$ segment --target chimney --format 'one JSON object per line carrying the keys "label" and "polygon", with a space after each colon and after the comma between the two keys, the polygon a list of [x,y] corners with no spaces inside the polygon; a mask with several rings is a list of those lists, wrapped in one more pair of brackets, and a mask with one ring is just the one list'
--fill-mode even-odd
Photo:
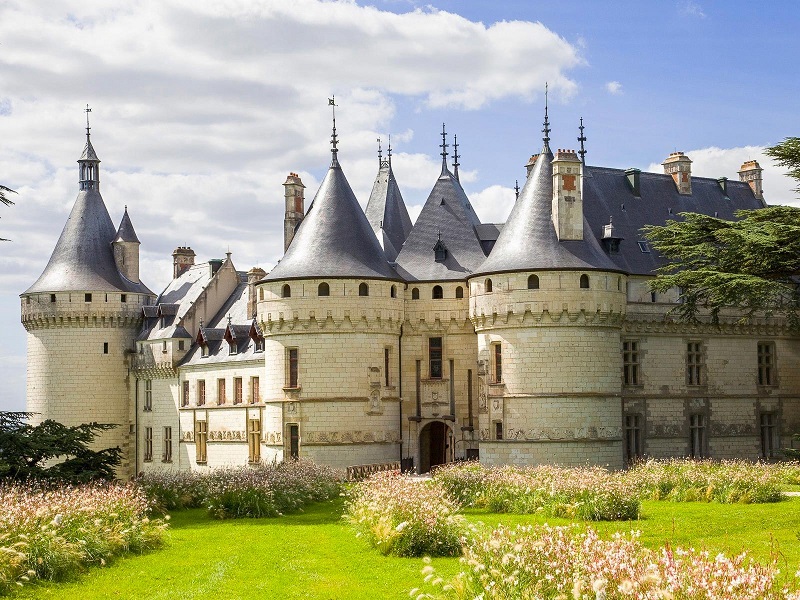
{"label": "chimney", "polygon": [[304,216],[304,186],[298,174],[293,172],[288,175],[284,184],[285,190],[285,208],[284,231],[284,253],[287,250],[291,242],[298,227],[302,221]]}
{"label": "chimney", "polygon": [[692,195],[691,174],[691,165],[692,161],[682,152],[672,152],[669,156],[662,164],[664,167],[664,173],[672,175],[674,182],[680,195]]}
{"label": "chimney", "polygon": [[257,305],[256,284],[267,275],[266,271],[258,267],[253,267],[247,272],[248,294],[248,317],[255,318],[257,311]]}
{"label": "chimney", "polygon": [[194,265],[194,262],[196,254],[189,246],[185,247],[179,247],[172,253],[173,259],[173,278],[179,277],[185,270]]}
{"label": "chimney", "polygon": [[212,278],[219,270],[223,264],[223,259],[210,259],[208,262],[210,269],[210,274]]}
{"label": "chimney", "polygon": [[539,155],[537,154],[536,154],[531,156],[529,160],[526,164],[525,167],[526,167],[527,175],[525,176],[530,176],[531,173],[534,167]]}
{"label": "chimney", "polygon": [[758,162],[754,160],[744,162],[738,172],[740,181],[748,183],[755,197],[760,200],[763,200],[762,175],[763,170],[760,166]]}
{"label": "chimney", "polygon": [[625,171],[626,178],[634,196],[641,197],[640,180],[641,170],[634,168],[630,168]]}
{"label": "chimney", "polygon": [[553,178],[552,219],[559,240],[583,240],[582,186],[583,182],[582,163],[574,150],[559,149],[552,160]]}

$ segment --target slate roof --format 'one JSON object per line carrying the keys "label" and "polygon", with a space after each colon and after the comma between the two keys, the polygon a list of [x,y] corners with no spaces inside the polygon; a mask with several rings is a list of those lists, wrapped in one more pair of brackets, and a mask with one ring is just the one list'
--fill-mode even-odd
{"label": "slate roof", "polygon": [[114,241],[131,242],[140,243],[132,224],[126,207],[119,227],[115,236]]}
{"label": "slate roof", "polygon": [[338,162],[334,162],[328,171],[285,255],[266,277],[266,281],[308,278],[353,278],[398,280],[398,276],[386,260],[384,253]]}
{"label": "slate roof", "polygon": [[134,283],[124,278],[117,269],[111,244],[117,234],[99,190],[91,189],[80,191],[59,239],[47,265],[38,279],[24,294],[47,292],[72,291],[115,291],[146,294],[153,294],[143,283]]}
{"label": "slate roof", "polygon": [[[580,270],[621,270],[610,259],[598,241],[597,235],[589,225],[584,213],[584,240],[559,241],[552,220],[552,153],[544,150],[539,156],[488,258],[474,273],[485,274],[514,271],[571,269]],[[584,208],[592,199],[584,195]]]}
{"label": "slate roof", "polygon": [[182,319],[212,279],[211,269],[209,263],[200,263],[187,268],[176,278],[172,279],[156,300],[156,304],[175,304],[179,306],[176,316]]}
{"label": "slate roof", "polygon": [[412,223],[395,178],[389,161],[383,161],[376,177],[366,209],[366,216],[389,262],[394,262],[401,248],[412,228]]}
{"label": "slate roof", "polygon": [[[443,166],[442,172],[437,180],[397,258],[396,269],[401,276],[408,280],[426,281],[464,279],[485,260],[485,254],[476,230],[481,224],[463,189],[450,170]],[[440,236],[448,252],[444,262],[435,262],[434,248]]]}
{"label": "slate roof", "polygon": [[100,162],[98,157],[91,143],[89,136],[87,134],[87,141],[81,156],[79,160],[88,160]]}

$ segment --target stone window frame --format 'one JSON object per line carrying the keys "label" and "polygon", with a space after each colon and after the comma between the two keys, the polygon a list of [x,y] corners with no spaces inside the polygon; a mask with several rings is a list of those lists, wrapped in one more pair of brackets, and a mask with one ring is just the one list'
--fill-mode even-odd
{"label": "stone window frame", "polygon": [[291,296],[291,286],[288,284],[284,284],[281,288],[281,297],[284,298],[290,298]]}
{"label": "stone window frame", "polygon": [[318,297],[330,297],[330,285],[326,282],[321,282],[318,286]]}
{"label": "stone window frame", "polygon": [[197,393],[196,406],[204,406],[206,402],[206,383],[205,379],[199,379],[197,382]]}
{"label": "stone window frame", "polygon": [[455,298],[458,299],[463,299],[464,297],[464,290],[463,286],[457,286],[455,290]]}
{"label": "stone window frame", "polygon": [[143,462],[153,462],[153,430],[152,426],[146,426],[144,429],[143,458]]}
{"label": "stone window frame", "polygon": [[641,341],[638,338],[634,339],[622,339],[622,382],[625,387],[642,387],[641,366],[642,360]]}
{"label": "stone window frame", "polygon": [[152,379],[144,379],[144,395],[143,412],[152,412],[153,408],[152,397]]}
{"label": "stone window frame", "polygon": [[162,460],[163,463],[172,463],[172,426],[164,426],[163,429]]}
{"label": "stone window frame", "polygon": [[391,387],[391,348],[391,346],[384,347],[384,386],[388,388]]}
{"label": "stone window frame", "polygon": [[261,401],[260,394],[260,376],[250,376],[250,393],[251,391],[250,400],[250,404],[256,404]]}
{"label": "stone window frame", "polygon": [[190,388],[190,382],[187,380],[183,380],[182,384],[181,407],[185,407],[189,406]]}
{"label": "stone window frame", "polygon": [[221,406],[226,404],[226,378],[217,378],[217,405]]}
{"label": "stone window frame", "polygon": [[503,375],[502,371],[503,363],[502,347],[503,345],[502,341],[496,341],[490,343],[490,363],[491,367],[490,378],[490,383],[495,384],[503,384]]}
{"label": "stone window frame", "polygon": [[444,294],[442,286],[437,284],[433,286],[431,293],[431,298],[435,300],[440,299],[444,299]]}
{"label": "stone window frame", "polygon": [[195,447],[196,451],[195,462],[198,464],[207,464],[207,458],[208,426],[208,422],[204,420],[197,420],[195,423]]}
{"label": "stone window frame", "polygon": [[300,389],[299,370],[300,365],[299,354],[299,348],[295,347],[286,348],[286,358],[285,389]]}
{"label": "stone window frame", "polygon": [[773,459],[779,456],[780,452],[780,439],[779,416],[777,411],[773,410],[764,410],[759,413],[759,419],[758,423],[759,427],[760,454],[762,459],[767,460]]}
{"label": "stone window frame", "polygon": [[685,357],[686,365],[685,378],[686,376],[686,385],[690,387],[701,387],[706,385],[706,349],[702,340],[687,340]]}
{"label": "stone window frame", "polygon": [[243,377],[234,377],[233,380],[234,395],[233,396],[233,404],[242,404],[244,399],[243,392]]}
{"label": "stone window frame", "polygon": [[259,463],[261,460],[261,418],[259,417],[254,418],[248,417],[247,420],[248,457],[248,463],[253,464]]}
{"label": "stone window frame", "polygon": [[411,299],[414,300],[419,300],[419,288],[415,287],[411,289]]}
{"label": "stone window frame", "polygon": [[759,341],[757,344],[757,385],[760,387],[778,387],[777,374],[776,346],[773,341]]}
{"label": "stone window frame", "polygon": [[689,456],[693,459],[705,459],[709,458],[709,438],[708,434],[709,430],[709,417],[707,412],[701,411],[690,412],[688,417],[689,443]]}
{"label": "stone window frame", "polygon": [[625,412],[623,415],[623,436],[624,450],[626,463],[631,464],[644,457],[644,444],[645,420],[644,415],[640,412]]}
{"label": "stone window frame", "polygon": [[579,282],[579,288],[582,289],[590,289],[590,279],[588,274],[584,273],[580,275]]}
{"label": "stone window frame", "polygon": [[[430,336],[427,338],[428,371],[428,377],[432,380],[440,380],[444,379],[444,375],[443,371],[444,365],[444,336],[440,335]],[[440,340],[438,347],[431,345],[432,340]],[[435,374],[435,366],[438,361],[438,375]],[[435,358],[435,353],[438,349],[438,358]]]}
{"label": "stone window frame", "polygon": [[502,420],[493,420],[494,425],[493,432],[494,440],[498,441],[502,441],[504,438],[504,429]]}
{"label": "stone window frame", "polygon": [[534,274],[530,274],[527,279],[527,289],[532,290],[536,290],[540,289],[540,279],[538,275]]}

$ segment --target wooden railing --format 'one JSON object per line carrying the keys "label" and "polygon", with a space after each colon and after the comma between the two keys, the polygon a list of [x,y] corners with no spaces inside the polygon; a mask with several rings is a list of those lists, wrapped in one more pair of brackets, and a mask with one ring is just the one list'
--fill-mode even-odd
{"label": "wooden railing", "polygon": [[378,472],[391,471],[400,471],[401,467],[399,460],[394,462],[377,464],[373,464],[350,466],[347,467],[347,479],[351,481],[356,481],[364,479]]}

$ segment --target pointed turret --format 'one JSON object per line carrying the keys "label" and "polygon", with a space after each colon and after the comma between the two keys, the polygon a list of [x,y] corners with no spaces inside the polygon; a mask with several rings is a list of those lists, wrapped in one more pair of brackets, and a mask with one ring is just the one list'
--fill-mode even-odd
{"label": "pointed turret", "polygon": [[125,211],[116,235],[112,244],[115,261],[118,269],[123,276],[130,281],[135,283],[139,283],[139,250],[140,242],[132,225],[126,205]]}
{"label": "pointed turret", "polygon": [[[393,173],[390,160],[382,160],[381,152],[379,147],[379,168],[366,209],[366,216],[389,262],[394,262],[401,248],[412,228],[412,224],[409,215]],[[391,144],[388,151],[391,157]]]}

